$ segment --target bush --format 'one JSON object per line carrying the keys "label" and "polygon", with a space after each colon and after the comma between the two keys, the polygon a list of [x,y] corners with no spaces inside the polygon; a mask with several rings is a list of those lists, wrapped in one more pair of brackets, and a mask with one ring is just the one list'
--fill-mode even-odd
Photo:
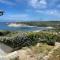
{"label": "bush", "polygon": [[5,36],[11,32],[9,31],[0,31],[0,36]]}
{"label": "bush", "polygon": [[[19,34],[17,35],[17,32],[15,36],[10,36],[10,37],[5,36],[4,38],[3,37],[0,38],[0,42],[4,43],[12,47],[12,48],[18,49],[18,48],[21,48],[26,46],[28,46],[28,47],[32,45],[36,45],[38,43],[42,42],[42,43],[47,43],[48,45],[55,45],[55,43],[56,41],[60,41],[60,39],[59,38],[60,38],[60,36],[55,34],[55,32],[46,32],[46,31],[42,31],[42,32],[28,32],[28,33],[21,33],[19,32]],[[58,38],[59,37],[59,38]]]}

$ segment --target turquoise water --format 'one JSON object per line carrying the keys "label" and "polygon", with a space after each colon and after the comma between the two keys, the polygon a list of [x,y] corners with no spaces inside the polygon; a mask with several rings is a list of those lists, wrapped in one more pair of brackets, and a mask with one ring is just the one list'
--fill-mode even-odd
{"label": "turquoise water", "polygon": [[23,31],[31,31],[42,30],[46,29],[46,27],[42,27],[30,26],[26,26],[14,27],[10,27],[6,24],[4,23],[0,23],[0,30],[11,30],[16,31],[14,30]]}

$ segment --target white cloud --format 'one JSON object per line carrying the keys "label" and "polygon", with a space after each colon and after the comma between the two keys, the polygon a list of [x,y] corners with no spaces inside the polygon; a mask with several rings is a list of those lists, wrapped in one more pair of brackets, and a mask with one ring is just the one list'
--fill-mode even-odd
{"label": "white cloud", "polygon": [[33,8],[42,9],[55,9],[60,8],[60,0],[29,0],[29,5],[33,7]]}
{"label": "white cloud", "polygon": [[8,15],[12,18],[25,18],[30,17],[26,14],[17,14],[13,15],[14,14],[10,15]]}
{"label": "white cloud", "polygon": [[44,4],[45,6],[46,2],[45,0],[44,0],[40,0],[40,4]]}
{"label": "white cloud", "polygon": [[14,2],[13,2],[9,0],[0,0],[0,4],[1,3],[13,6],[17,5],[16,4],[16,2],[20,1],[18,0]]}
{"label": "white cloud", "polygon": [[30,6],[32,6],[34,8],[46,8],[47,7],[47,3],[46,0],[30,0],[29,2]]}
{"label": "white cloud", "polygon": [[4,19],[13,20],[24,20],[29,18],[29,15],[27,14],[14,14],[8,15],[9,14],[5,15],[4,15],[0,17],[0,19]]}
{"label": "white cloud", "polygon": [[59,5],[58,3],[57,8],[60,8],[60,4]]}
{"label": "white cloud", "polygon": [[49,10],[45,12],[49,15],[58,16],[60,17],[60,12],[57,10]]}
{"label": "white cloud", "polygon": [[20,0],[14,0],[18,3],[22,1]]}
{"label": "white cloud", "polygon": [[57,10],[36,10],[36,12],[40,14],[40,13],[45,14],[52,16],[59,16],[60,18],[60,12]]}

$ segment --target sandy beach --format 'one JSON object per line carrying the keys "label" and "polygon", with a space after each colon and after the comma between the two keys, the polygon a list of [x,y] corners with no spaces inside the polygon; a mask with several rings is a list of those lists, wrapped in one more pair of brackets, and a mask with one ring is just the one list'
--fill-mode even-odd
{"label": "sandy beach", "polygon": [[23,26],[27,26],[29,25],[21,24],[12,23],[7,25],[10,27],[19,27]]}

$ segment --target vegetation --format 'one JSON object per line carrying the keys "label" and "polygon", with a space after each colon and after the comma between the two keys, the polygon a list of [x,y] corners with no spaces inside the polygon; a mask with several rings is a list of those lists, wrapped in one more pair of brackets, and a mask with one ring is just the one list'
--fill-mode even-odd
{"label": "vegetation", "polygon": [[18,22],[16,23],[21,23],[33,26],[44,26],[42,27],[46,26],[45,27],[47,26],[58,27],[60,26],[60,21],[35,21],[37,22],[32,21],[30,22]]}
{"label": "vegetation", "polygon": [[33,46],[30,47],[30,48],[35,54],[44,53],[44,54],[48,54],[48,53],[54,46],[47,45],[46,43],[37,43],[37,45]]}
{"label": "vegetation", "polygon": [[[13,48],[13,52],[14,51],[21,48],[25,47],[29,47],[29,49],[30,49],[35,53],[33,54],[37,54],[41,55],[40,53],[43,53],[43,55],[49,54],[47,53],[54,47],[55,43],[56,42],[60,42],[60,30],[59,25],[60,27],[60,22],[53,22],[55,23],[51,22],[34,22],[34,25],[33,22],[21,22],[21,23],[29,25],[37,26],[41,27],[39,26],[44,26],[42,27],[46,26],[50,26],[56,28],[54,29],[50,29],[38,32],[27,32],[13,31],[0,31],[0,42],[5,44]],[[52,55],[52,57],[48,59],[50,60],[54,59],[52,60],[58,60],[56,59],[60,60],[60,52],[59,54],[60,50],[59,52],[60,48],[56,49]],[[13,59],[16,60],[18,60],[18,58]],[[18,22],[17,21],[17,23],[18,23]],[[37,55],[37,56],[38,56],[39,55]],[[58,57],[58,58],[57,59],[57,57]],[[11,58],[11,60],[12,60],[12,59]]]}
{"label": "vegetation", "polygon": [[42,31],[40,32],[22,32],[24,33],[20,32],[16,32],[14,33],[12,32],[7,35],[3,37],[2,35],[0,38],[0,42],[1,42],[8,45],[9,46],[13,48],[15,49],[13,50],[17,49],[27,46],[29,47],[30,46],[36,45],[38,43],[48,43],[46,44],[54,46],[56,41],[59,42],[60,42],[60,35],[59,34],[55,32]]}
{"label": "vegetation", "polygon": [[[43,57],[48,54],[48,52],[52,50],[54,47],[54,46],[47,45],[46,43],[37,43],[36,45],[32,46],[28,47],[30,48],[26,47],[23,47],[22,50],[26,52],[21,52],[25,54],[23,54],[23,57],[24,55],[23,59],[21,58],[20,60],[31,60],[33,59],[29,59],[32,58],[34,59],[32,60],[42,60]],[[26,57],[27,56],[30,58],[25,58],[24,57]]]}
{"label": "vegetation", "polygon": [[60,60],[60,46],[57,50],[56,48],[52,54],[52,56],[47,60]]}
{"label": "vegetation", "polygon": [[18,56],[14,58],[10,58],[10,60],[19,60],[19,57]]}
{"label": "vegetation", "polygon": [[2,31],[1,29],[0,34],[0,36],[4,36],[12,32],[8,31]]}

